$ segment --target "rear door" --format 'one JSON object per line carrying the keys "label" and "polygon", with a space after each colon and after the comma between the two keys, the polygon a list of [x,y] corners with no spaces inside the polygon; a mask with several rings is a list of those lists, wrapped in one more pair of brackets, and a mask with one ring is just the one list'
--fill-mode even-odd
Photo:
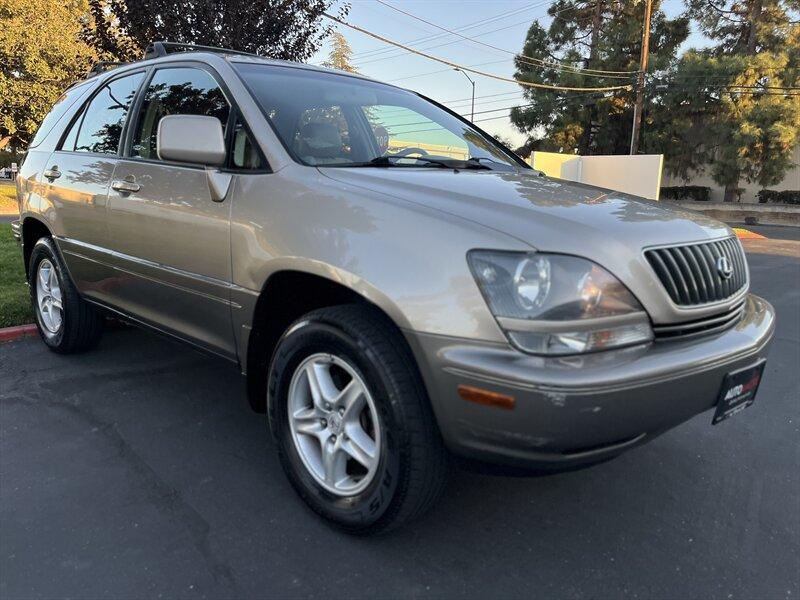
{"label": "rear door", "polygon": [[123,129],[137,90],[144,79],[144,70],[116,77],[99,88],[73,118],[62,139],[50,157],[43,172],[44,194],[55,209],[52,216],[59,221],[53,229],[59,233],[57,239],[73,280],[81,293],[99,300],[106,299],[105,289],[113,285],[114,272],[109,263],[108,240],[106,221],[107,192],[118,157]]}
{"label": "rear door", "polygon": [[231,105],[213,74],[200,65],[182,63],[156,68],[142,93],[127,137],[129,149],[114,169],[108,203],[109,246],[114,252],[114,261],[121,278],[114,290],[113,304],[149,323],[227,357],[235,358],[231,320],[230,297],[231,273],[230,238],[230,196],[221,202],[212,201],[206,171],[203,167],[162,161],[157,156],[157,132],[160,119],[173,113],[214,116],[227,128]]}

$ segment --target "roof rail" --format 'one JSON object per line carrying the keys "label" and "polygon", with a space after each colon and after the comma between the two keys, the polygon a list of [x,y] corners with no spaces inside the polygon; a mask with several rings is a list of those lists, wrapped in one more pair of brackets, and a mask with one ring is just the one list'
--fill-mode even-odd
{"label": "roof rail", "polygon": [[146,47],[143,59],[149,59],[167,56],[171,51],[186,52],[194,51],[227,54],[232,54],[252,56],[259,56],[252,53],[224,48],[219,47],[167,41],[154,41]]}
{"label": "roof rail", "polygon": [[126,62],[108,61],[101,61],[94,63],[87,73],[84,79],[88,79],[95,76],[117,67],[127,64]]}

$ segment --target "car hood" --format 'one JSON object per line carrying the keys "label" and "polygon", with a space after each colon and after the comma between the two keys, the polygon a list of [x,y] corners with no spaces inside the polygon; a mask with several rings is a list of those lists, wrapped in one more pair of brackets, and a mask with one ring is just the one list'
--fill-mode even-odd
{"label": "car hood", "polygon": [[583,184],[539,176],[537,172],[461,171],[427,168],[320,168],[323,174],[337,181],[428,206],[481,224],[512,236],[539,250],[592,256],[604,247],[639,251],[648,246],[698,241],[731,235],[731,229],[718,221],[664,202],[653,201]]}

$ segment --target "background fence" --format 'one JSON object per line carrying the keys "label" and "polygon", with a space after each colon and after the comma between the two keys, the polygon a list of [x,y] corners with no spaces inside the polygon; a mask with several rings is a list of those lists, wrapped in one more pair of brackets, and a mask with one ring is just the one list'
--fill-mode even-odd
{"label": "background fence", "polygon": [[589,184],[604,188],[627,193],[658,201],[663,169],[663,155],[634,155],[583,156],[544,152],[533,152],[528,162],[535,168],[552,177]]}

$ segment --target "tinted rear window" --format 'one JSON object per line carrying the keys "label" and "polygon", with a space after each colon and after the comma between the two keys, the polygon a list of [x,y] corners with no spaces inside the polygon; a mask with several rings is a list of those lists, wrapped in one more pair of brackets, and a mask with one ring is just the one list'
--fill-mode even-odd
{"label": "tinted rear window", "polygon": [[29,147],[34,147],[40,144],[61,118],[75,103],[82,94],[88,89],[86,83],[72,88],[62,94],[45,117],[31,142]]}

